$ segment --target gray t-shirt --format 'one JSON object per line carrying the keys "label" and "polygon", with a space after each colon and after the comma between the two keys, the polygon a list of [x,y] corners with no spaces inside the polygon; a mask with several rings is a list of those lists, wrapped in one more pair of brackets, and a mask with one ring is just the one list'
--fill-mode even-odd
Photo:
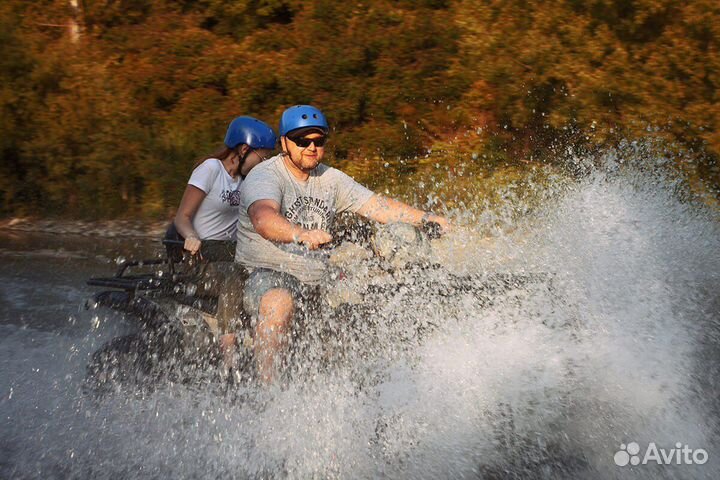
{"label": "gray t-shirt", "polygon": [[248,214],[249,207],[255,202],[261,200],[272,200],[281,205],[280,213],[289,221],[306,229],[320,229],[328,231],[332,228],[336,214],[346,211],[356,212],[373,196],[373,192],[338,170],[320,163],[305,182],[300,181],[292,175],[284,163],[282,155],[278,155],[256,166],[245,179],[240,190],[240,206],[237,237],[236,261],[249,267],[267,268],[288,273],[305,283],[316,284],[321,281],[327,266],[327,251],[309,251],[306,246],[272,242],[262,237],[255,231]]}

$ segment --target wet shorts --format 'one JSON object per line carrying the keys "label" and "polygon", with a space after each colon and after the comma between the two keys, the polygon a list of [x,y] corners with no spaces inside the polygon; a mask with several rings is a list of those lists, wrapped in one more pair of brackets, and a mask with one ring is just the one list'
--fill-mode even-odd
{"label": "wet shorts", "polygon": [[251,272],[244,286],[243,305],[245,312],[253,318],[257,318],[259,314],[259,306],[261,298],[269,291],[273,289],[282,289],[289,290],[294,299],[298,300],[306,289],[304,285],[295,277],[289,274],[268,269],[258,268]]}

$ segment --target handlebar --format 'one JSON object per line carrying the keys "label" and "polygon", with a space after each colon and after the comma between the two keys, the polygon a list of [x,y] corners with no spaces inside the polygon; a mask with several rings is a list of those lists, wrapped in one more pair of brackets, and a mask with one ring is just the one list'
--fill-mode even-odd
{"label": "handlebar", "polygon": [[424,221],[419,228],[420,231],[426,235],[430,240],[440,238],[443,234],[441,225],[439,223],[430,221]]}
{"label": "handlebar", "polygon": [[[325,250],[331,250],[339,245],[344,241],[349,240],[353,240],[357,241],[357,237],[363,237],[368,236],[368,232],[359,232],[352,229],[344,229],[341,234],[336,236],[329,242],[321,246],[320,249]],[[441,237],[443,233],[440,224],[430,221],[424,221],[421,225],[416,228],[430,240],[436,239]],[[162,242],[164,246],[180,247],[184,247],[184,240],[167,239],[163,239]]]}
{"label": "handlebar", "polygon": [[[363,241],[368,241],[374,235],[370,232],[359,232],[352,229],[344,229],[329,242],[320,246],[319,249],[329,251],[341,245],[343,242],[348,241],[352,243],[358,243],[359,238]],[[443,233],[441,225],[435,222],[429,221],[425,221],[420,225],[414,227],[420,234],[429,240],[433,240],[441,237]]]}
{"label": "handlebar", "polygon": [[184,246],[184,241],[182,240],[167,239],[163,239],[162,241],[163,245],[170,246]]}

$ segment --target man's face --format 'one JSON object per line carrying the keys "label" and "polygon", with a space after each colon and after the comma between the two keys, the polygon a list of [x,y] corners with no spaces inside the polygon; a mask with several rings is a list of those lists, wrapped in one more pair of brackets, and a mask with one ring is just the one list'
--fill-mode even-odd
{"label": "man's face", "polygon": [[[291,135],[286,137],[286,147],[292,161],[298,168],[304,171],[311,171],[317,166],[323,157],[325,149],[324,144],[325,136],[317,132],[311,132],[293,140]],[[315,144],[316,140],[322,142],[322,147]]]}

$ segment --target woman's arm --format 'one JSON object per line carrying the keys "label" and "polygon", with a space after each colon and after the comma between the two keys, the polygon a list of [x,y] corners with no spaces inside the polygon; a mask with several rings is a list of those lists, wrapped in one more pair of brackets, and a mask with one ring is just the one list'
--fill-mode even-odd
{"label": "woman's arm", "polygon": [[187,185],[174,220],[175,226],[179,234],[185,238],[184,249],[190,251],[193,255],[199,251],[201,244],[199,236],[192,225],[192,220],[198,210],[200,205],[206,196],[205,192],[199,188],[192,185]]}
{"label": "woman's arm", "polygon": [[451,227],[450,223],[443,217],[419,210],[402,202],[375,194],[359,209],[357,213],[365,217],[384,224],[396,222],[407,223],[418,226],[424,221],[438,223],[444,232],[450,231]]}

